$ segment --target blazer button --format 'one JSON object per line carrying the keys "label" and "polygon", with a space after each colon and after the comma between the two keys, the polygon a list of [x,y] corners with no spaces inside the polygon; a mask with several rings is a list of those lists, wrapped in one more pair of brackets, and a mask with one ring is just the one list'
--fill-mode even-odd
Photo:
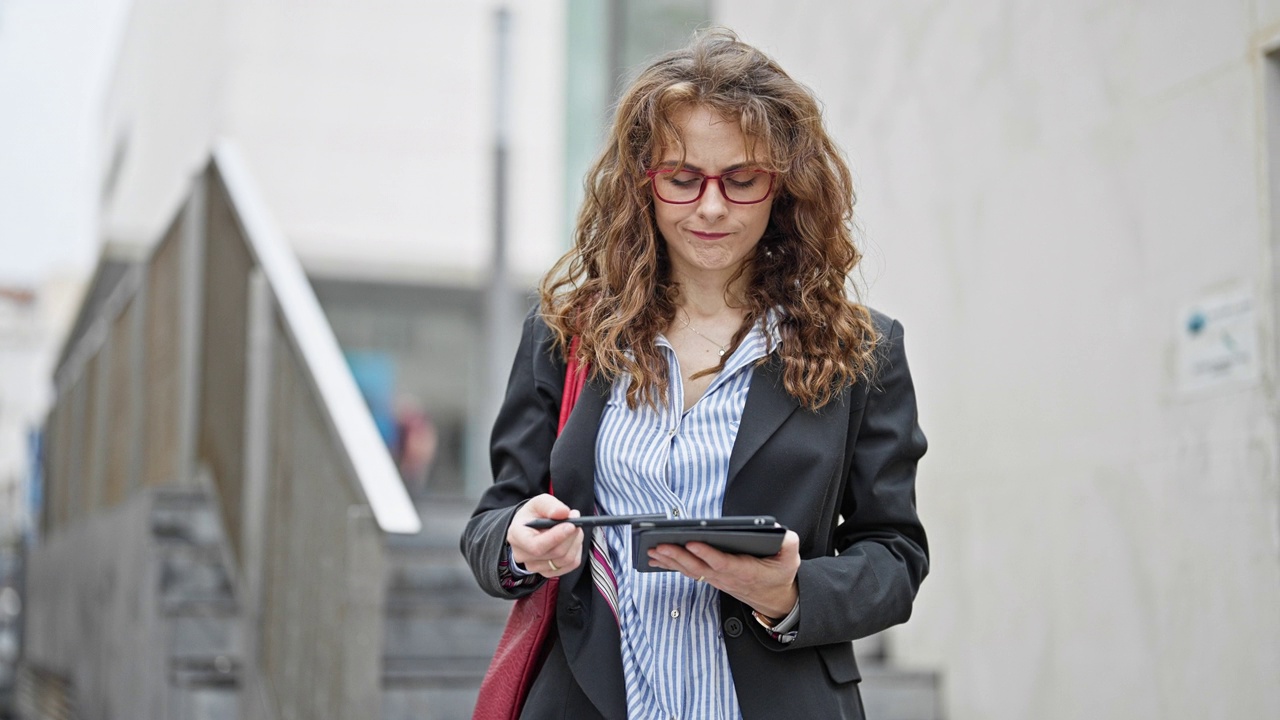
{"label": "blazer button", "polygon": [[737,638],[743,633],[743,625],[740,619],[736,617],[730,617],[724,621],[723,626],[724,631],[730,638]]}

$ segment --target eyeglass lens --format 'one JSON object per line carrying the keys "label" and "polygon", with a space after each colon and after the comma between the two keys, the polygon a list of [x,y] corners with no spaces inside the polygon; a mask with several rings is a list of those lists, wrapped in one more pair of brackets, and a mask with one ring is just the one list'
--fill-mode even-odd
{"label": "eyeglass lens", "polygon": [[[733,203],[754,203],[763,200],[771,190],[771,177],[769,173],[759,170],[742,170],[725,174],[718,179],[725,197]],[[659,172],[654,175],[654,188],[659,198],[665,201],[676,203],[684,203],[691,202],[699,198],[708,179],[703,174],[686,170],[675,172]]]}

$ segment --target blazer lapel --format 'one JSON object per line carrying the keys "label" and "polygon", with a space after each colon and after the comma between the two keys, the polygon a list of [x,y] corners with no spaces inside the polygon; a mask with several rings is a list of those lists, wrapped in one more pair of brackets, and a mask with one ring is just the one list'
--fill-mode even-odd
{"label": "blazer lapel", "polygon": [[608,385],[600,382],[589,382],[584,388],[561,435],[553,448],[551,460],[552,481],[556,495],[561,501],[585,515],[594,513],[595,444],[600,422],[609,391]]}
{"label": "blazer lapel", "polygon": [[782,382],[782,371],[781,364],[775,352],[765,363],[754,368],[754,373],[742,414],[742,419],[730,457],[726,490],[726,494],[733,489],[734,481],[741,470],[751,458],[799,406],[798,401],[785,391]]}
{"label": "blazer lapel", "polygon": [[[558,628],[566,660],[580,687],[605,718],[622,720],[626,718],[625,683],[620,650],[620,635],[616,619],[597,594],[585,553],[583,564],[562,579],[558,604]],[[553,476],[557,498],[586,515],[594,513],[595,446],[601,418],[610,390],[609,383],[598,381],[587,383],[552,454]],[[590,551],[591,537],[589,533],[584,539],[584,552]]]}

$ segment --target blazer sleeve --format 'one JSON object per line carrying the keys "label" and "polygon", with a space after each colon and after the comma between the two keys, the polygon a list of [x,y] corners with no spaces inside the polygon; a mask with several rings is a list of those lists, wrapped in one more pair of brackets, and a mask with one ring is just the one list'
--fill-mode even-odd
{"label": "blazer sleeve", "polygon": [[523,502],[549,490],[550,453],[556,438],[560,399],[563,390],[565,363],[552,352],[552,335],[534,309],[526,319],[504,397],[491,434],[490,457],[494,482],[482,496],[461,537],[460,548],[480,586],[487,594],[503,598],[515,598],[532,592],[537,584],[508,589],[503,587],[499,574],[499,561],[504,558],[506,533],[513,516]]}
{"label": "blazer sleeve", "polygon": [[855,640],[908,620],[916,593],[928,570],[928,542],[916,511],[914,484],[917,464],[928,445],[919,425],[916,398],[904,350],[902,326],[896,321],[888,321],[889,326],[882,336],[875,380],[869,384],[859,424],[856,411],[851,419],[851,437],[844,450],[850,455],[841,504],[841,519],[833,532],[833,556],[804,559],[798,572],[800,623],[795,641],[784,647],[789,649]]}

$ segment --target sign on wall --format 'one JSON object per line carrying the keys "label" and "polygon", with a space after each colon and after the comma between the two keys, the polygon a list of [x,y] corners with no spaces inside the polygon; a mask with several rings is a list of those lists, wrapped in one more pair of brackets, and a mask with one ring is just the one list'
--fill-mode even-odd
{"label": "sign on wall", "polygon": [[1260,380],[1259,336],[1254,294],[1247,289],[1228,293],[1206,296],[1184,308],[1179,318],[1178,341],[1178,384],[1180,392],[1191,393],[1209,389],[1252,384]]}

